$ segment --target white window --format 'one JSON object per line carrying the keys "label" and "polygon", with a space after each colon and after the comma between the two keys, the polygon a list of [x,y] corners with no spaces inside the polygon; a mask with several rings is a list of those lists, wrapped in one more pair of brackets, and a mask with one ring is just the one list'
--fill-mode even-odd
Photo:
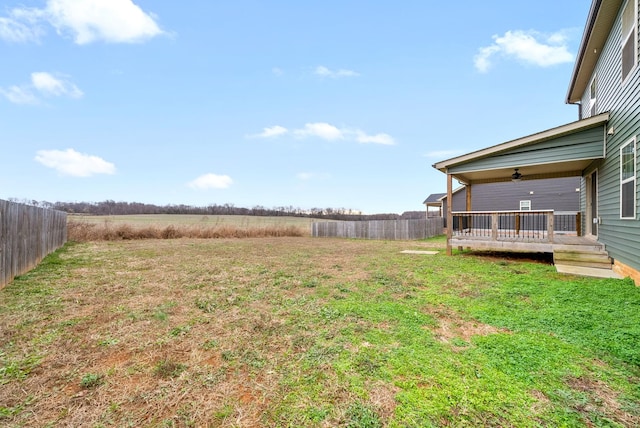
{"label": "white window", "polygon": [[531,200],[521,200],[520,203],[520,211],[530,211],[531,209]]}
{"label": "white window", "polygon": [[590,88],[590,100],[589,104],[590,116],[595,116],[596,114],[596,85],[597,87],[596,81],[596,77],[594,77],[591,83]]}
{"label": "white window", "polygon": [[635,137],[620,148],[620,217],[623,219],[636,219],[636,140]]}
{"label": "white window", "polygon": [[622,80],[625,81],[630,73],[635,67],[637,63],[637,25],[638,17],[636,8],[637,4],[637,0],[628,0],[623,10],[622,19]]}

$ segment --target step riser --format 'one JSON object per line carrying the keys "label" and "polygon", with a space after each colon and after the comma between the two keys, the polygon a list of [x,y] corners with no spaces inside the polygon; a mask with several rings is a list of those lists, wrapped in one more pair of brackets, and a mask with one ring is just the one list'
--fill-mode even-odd
{"label": "step riser", "polygon": [[610,258],[606,255],[554,255],[554,262],[565,262],[563,261],[571,262],[598,263],[611,264]]}
{"label": "step riser", "polygon": [[567,265],[556,265],[556,268],[559,273],[563,273],[583,276],[587,276],[605,278],[613,278],[622,279],[622,277],[614,272],[610,269],[600,269],[586,268]]}
{"label": "step riser", "polygon": [[586,275],[590,276],[592,275],[596,276],[612,274],[612,263],[603,245],[598,244],[584,246],[566,245],[554,246],[554,263],[559,271],[564,270],[580,270],[582,269],[591,273]]}
{"label": "step riser", "polygon": [[595,244],[593,245],[554,245],[554,251],[563,252],[605,252],[605,247],[601,244]]}
{"label": "step riser", "polygon": [[559,265],[564,265],[582,267],[594,268],[610,270],[612,269],[612,264],[609,262],[602,263],[590,262],[585,262],[566,260],[554,260],[554,264]]}

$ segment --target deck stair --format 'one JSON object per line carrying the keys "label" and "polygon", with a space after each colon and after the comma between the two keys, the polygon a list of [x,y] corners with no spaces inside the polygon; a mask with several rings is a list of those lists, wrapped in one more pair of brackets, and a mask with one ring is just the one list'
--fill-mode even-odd
{"label": "deck stair", "polygon": [[607,278],[622,278],[612,270],[612,261],[605,249],[603,244],[594,241],[592,243],[576,245],[554,245],[553,251],[554,263],[558,272],[585,276],[589,276]]}

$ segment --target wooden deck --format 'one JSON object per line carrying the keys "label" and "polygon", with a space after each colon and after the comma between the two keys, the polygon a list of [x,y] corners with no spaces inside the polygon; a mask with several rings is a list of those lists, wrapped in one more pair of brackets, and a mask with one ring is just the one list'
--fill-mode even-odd
{"label": "wooden deck", "polygon": [[536,252],[553,253],[557,245],[570,245],[599,246],[593,250],[600,250],[602,246],[593,239],[582,237],[581,228],[581,212],[555,212],[551,210],[541,210],[539,211],[501,211],[491,212],[469,211],[452,213],[451,223],[452,227],[448,234],[452,248],[458,247],[482,250],[517,252]]}
{"label": "wooden deck", "polygon": [[593,237],[576,236],[575,234],[563,234],[555,233],[551,242],[545,239],[537,239],[514,237],[499,237],[495,240],[485,237],[452,236],[451,240],[452,247],[478,250],[499,251],[512,252],[553,253],[555,249],[569,249],[573,247],[584,247],[596,250],[603,250],[604,246]]}
{"label": "wooden deck", "polygon": [[466,249],[505,252],[536,253],[553,253],[554,264],[558,272],[568,274],[606,278],[623,278],[613,271],[611,261],[603,244],[597,242],[595,237],[576,236],[575,234],[557,234],[553,235],[553,242],[538,241],[527,239],[520,239],[512,237],[493,240],[486,238],[451,237],[451,246]]}

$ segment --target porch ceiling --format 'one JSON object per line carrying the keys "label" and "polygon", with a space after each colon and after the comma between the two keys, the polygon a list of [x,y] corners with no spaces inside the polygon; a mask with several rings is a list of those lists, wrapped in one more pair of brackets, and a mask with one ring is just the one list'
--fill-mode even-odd
{"label": "porch ceiling", "polygon": [[455,180],[465,184],[474,184],[511,181],[511,176],[514,172],[514,168],[518,168],[523,181],[528,180],[577,176],[581,176],[583,170],[595,159],[584,159],[575,161],[535,165],[520,165],[512,167],[487,170],[471,171],[451,174]]}

